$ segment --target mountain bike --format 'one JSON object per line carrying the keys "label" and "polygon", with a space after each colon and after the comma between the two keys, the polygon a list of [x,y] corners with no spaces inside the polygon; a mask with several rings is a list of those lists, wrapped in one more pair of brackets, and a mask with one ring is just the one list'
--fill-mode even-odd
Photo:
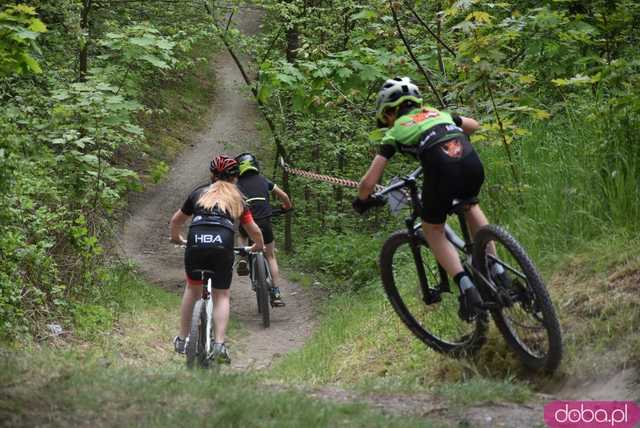
{"label": "mountain bike", "polygon": [[204,368],[208,367],[210,359],[209,358],[212,344],[211,335],[213,324],[213,305],[212,290],[213,272],[206,270],[196,270],[195,272],[200,274],[203,281],[202,296],[195,304],[193,309],[191,325],[189,335],[186,339],[185,350],[188,368],[193,368],[196,364],[200,367]]}
{"label": "mountain bike", "polygon": [[420,223],[421,202],[416,181],[422,172],[421,166],[406,177],[395,177],[387,187],[372,195],[379,205],[388,204],[395,214],[410,204],[411,214],[405,221],[406,229],[395,232],[383,244],[379,261],[383,286],[387,297],[399,317],[415,336],[436,351],[455,357],[475,354],[486,342],[489,313],[507,343],[527,368],[552,372],[559,366],[562,356],[562,340],[560,327],[553,305],[540,275],[523,248],[504,228],[494,225],[487,225],[478,230],[472,240],[464,216],[464,211],[474,200],[456,200],[450,213],[458,217],[462,239],[449,225],[445,225],[446,237],[458,251],[465,270],[470,274],[484,301],[479,315],[471,320],[463,320],[458,313],[460,289],[450,286],[447,274],[430,251]]}
{"label": "mountain bike", "polygon": [[[213,319],[213,303],[212,284],[214,276],[214,272],[207,270],[195,270],[194,272],[199,274],[203,282],[202,295],[200,299],[196,301],[193,310],[190,330],[189,335],[186,339],[185,350],[188,368],[192,368],[196,365],[203,368],[207,368],[211,359]],[[248,255],[262,255],[262,253],[254,253],[250,251],[250,247],[238,247],[233,249],[235,254]]]}
{"label": "mountain bike", "polygon": [[[263,253],[256,253],[244,252],[239,255],[248,257],[249,274],[252,290],[256,292],[257,305],[259,314],[261,314],[263,326],[266,328],[270,327],[270,310],[271,302],[270,295],[273,285],[273,281],[268,261]],[[277,208],[272,210],[271,216],[274,217],[285,214],[293,209],[285,209]],[[249,238],[249,246],[253,243]]]}
{"label": "mountain bike", "polygon": [[273,282],[267,260],[262,252],[250,252],[247,247],[243,249],[239,249],[238,254],[247,258],[249,270],[249,276],[252,290],[256,293],[257,304],[259,314],[261,314],[263,326],[267,329],[270,325],[270,289]]}

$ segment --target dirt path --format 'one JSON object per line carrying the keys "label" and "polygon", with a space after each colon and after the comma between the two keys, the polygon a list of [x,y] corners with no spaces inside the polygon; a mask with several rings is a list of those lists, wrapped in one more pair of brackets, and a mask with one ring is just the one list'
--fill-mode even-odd
{"label": "dirt path", "polygon": [[[191,138],[191,144],[175,161],[165,182],[137,197],[130,205],[129,215],[125,223],[122,246],[126,255],[135,261],[148,279],[168,290],[180,290],[184,283],[183,250],[169,243],[168,223],[171,216],[182,204],[187,196],[198,184],[208,182],[208,163],[213,154],[220,153],[235,155],[251,148],[261,140],[255,124],[259,114],[253,101],[247,98],[244,82],[231,56],[225,51],[221,51],[214,63],[210,78],[216,79],[216,95],[210,110],[207,128]],[[302,345],[312,330],[312,308],[310,295],[295,284],[284,281],[280,284],[287,307],[273,310],[270,329],[263,329],[257,310],[255,295],[250,289],[246,278],[235,277],[232,286],[232,320],[241,322],[241,329],[246,331],[241,340],[229,338],[234,367],[241,369],[261,368],[269,365],[274,358]],[[259,12],[246,10],[237,17],[241,30],[247,33],[255,32],[258,28]]]}

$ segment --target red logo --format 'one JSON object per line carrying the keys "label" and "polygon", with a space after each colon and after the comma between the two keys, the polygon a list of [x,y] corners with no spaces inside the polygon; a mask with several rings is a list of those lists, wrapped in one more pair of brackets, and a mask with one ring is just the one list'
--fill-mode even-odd
{"label": "red logo", "polygon": [[416,124],[420,123],[428,119],[440,116],[440,111],[424,109],[417,114],[410,116],[411,120],[402,123],[402,126],[412,126]]}
{"label": "red logo", "polygon": [[451,140],[441,144],[441,148],[449,157],[456,158],[460,158],[463,153],[463,148],[461,143],[457,140]]}

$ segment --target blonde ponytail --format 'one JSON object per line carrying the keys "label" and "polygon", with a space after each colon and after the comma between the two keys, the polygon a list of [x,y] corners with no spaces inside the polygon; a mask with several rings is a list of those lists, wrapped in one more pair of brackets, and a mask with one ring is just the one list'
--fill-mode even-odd
{"label": "blonde ponytail", "polygon": [[218,180],[210,185],[208,189],[201,195],[197,202],[198,205],[206,209],[211,209],[215,207],[231,216],[234,219],[238,219],[242,214],[244,210],[243,197],[236,185],[226,181]]}

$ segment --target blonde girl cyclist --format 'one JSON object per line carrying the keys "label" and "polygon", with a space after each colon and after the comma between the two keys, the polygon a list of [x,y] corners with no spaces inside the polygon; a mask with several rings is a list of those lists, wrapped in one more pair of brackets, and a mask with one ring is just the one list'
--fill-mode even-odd
{"label": "blonde girl cyclist", "polygon": [[[170,222],[171,242],[186,245],[185,258],[186,287],[183,296],[180,314],[181,318],[179,335],[174,338],[175,352],[184,353],[194,305],[202,293],[202,281],[194,271],[209,270],[214,272],[213,284],[214,342],[211,358],[220,363],[230,363],[230,357],[225,342],[225,335],[230,313],[230,288],[234,255],[234,221],[239,220],[254,242],[251,251],[262,251],[264,247],[262,233],[253,220],[251,213],[244,204],[243,197],[235,184],[239,175],[238,164],[233,158],[222,155],[216,157],[210,162],[211,184],[199,187],[192,192],[179,210],[175,212]],[[190,217],[192,217],[187,240],[180,235],[181,228]]]}

